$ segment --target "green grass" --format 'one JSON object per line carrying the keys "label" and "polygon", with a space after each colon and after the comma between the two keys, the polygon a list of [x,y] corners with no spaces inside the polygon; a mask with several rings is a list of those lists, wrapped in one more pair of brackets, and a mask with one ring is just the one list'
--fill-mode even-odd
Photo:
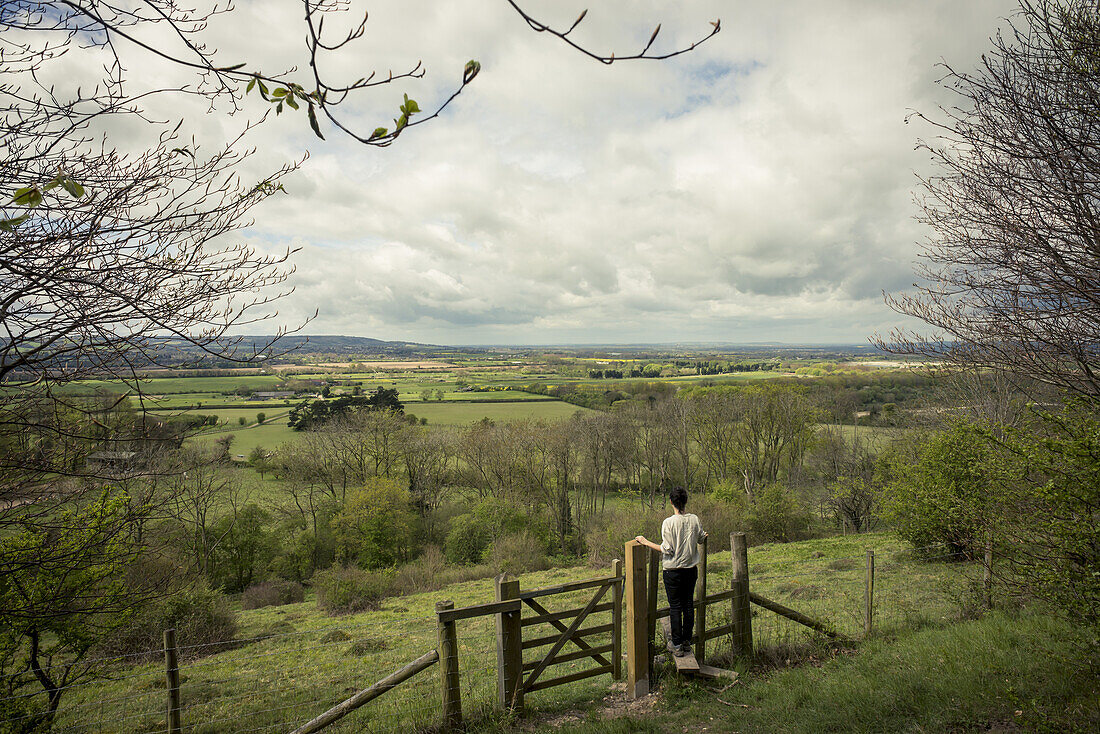
{"label": "green grass", "polygon": [[[285,731],[430,650],[436,646],[435,603],[448,598],[458,606],[492,601],[492,580],[484,579],[452,585],[443,590],[386,599],[381,610],[333,618],[323,615],[310,598],[300,604],[242,612],[240,638],[265,638],[200,658],[189,657],[182,666],[184,725],[198,732],[242,732],[269,727]],[[960,617],[957,593],[967,587],[968,566],[920,560],[885,533],[750,548],[750,569],[754,591],[827,621],[852,635],[862,628],[862,555],[867,547],[876,547],[880,561],[879,585],[900,595],[894,600],[884,591],[879,608],[882,637],[907,640],[919,626],[932,636],[949,634]],[[112,680],[74,688],[63,700],[58,728],[82,723],[97,731],[153,732],[163,729],[163,667],[159,661],[115,669]],[[433,668],[330,729],[335,732],[363,731],[373,722],[380,731],[407,731],[439,721],[438,669]],[[491,617],[458,622],[464,713],[483,728],[499,725],[499,716],[491,712],[496,680],[494,632]],[[666,678],[667,701],[683,708],[659,713],[670,718],[624,724],[622,731],[664,731],[682,716],[694,731],[718,713],[727,717],[730,709],[709,699],[710,689],[678,691]],[[608,675],[534,693],[526,699],[531,717],[596,706],[610,691]],[[830,651],[794,625],[771,625],[762,611],[752,620],[761,661],[765,664],[793,651],[828,657]],[[890,695],[904,695],[921,680],[915,675],[893,673],[889,666],[906,666],[910,651],[896,654],[885,638],[865,647],[884,661],[844,676],[863,682],[892,677]],[[726,695],[760,710],[759,721],[792,713],[768,712],[811,684],[825,685],[816,678],[791,680],[788,694],[768,694],[757,673],[745,671],[746,686]],[[605,575],[605,570],[578,566],[522,575],[523,590]],[[729,553],[713,552],[708,567],[711,592],[729,587]],[[584,605],[590,591],[548,599],[552,611]],[[585,668],[582,660],[553,667],[547,674],[555,677]],[[712,662],[722,662],[724,639],[711,642]],[[816,668],[770,674],[775,681],[786,675],[813,676]],[[886,604],[912,609],[914,617],[887,613]],[[1018,662],[1019,654],[991,668],[991,676]],[[781,731],[813,731],[792,718]],[[710,626],[723,623],[720,606],[711,609]],[[826,665],[849,665],[865,658],[862,653]],[[941,677],[955,672],[946,661],[936,669]],[[1004,634],[1000,628],[983,638],[982,646]],[[527,628],[524,634],[548,634],[551,629]],[[959,659],[978,660],[985,647]],[[861,692],[843,693],[856,701]],[[936,657],[920,663],[932,667]]]}
{"label": "green grass", "polygon": [[656,713],[645,718],[628,717],[608,723],[592,715],[587,722],[558,730],[565,734],[597,734],[707,730],[776,734],[832,732],[1093,732],[1100,726],[1100,682],[1083,651],[1083,634],[1063,621],[1035,613],[992,613],[982,618],[940,628],[924,629],[898,640],[873,640],[853,654],[838,655],[818,665],[806,665],[761,676],[746,676],[741,684],[719,694],[714,684],[684,684],[671,677],[662,690],[662,701]]}
{"label": "green grass", "polygon": [[[226,377],[175,377],[143,379],[137,382],[141,392],[150,395],[158,395],[188,393],[212,393],[229,392],[241,387],[257,390],[276,390],[282,382],[281,378],[267,375],[239,375]],[[87,380],[70,383],[64,386],[64,391],[72,393],[90,393],[99,390],[121,393],[127,391],[125,384],[117,381]]]}
{"label": "green grass", "polygon": [[[254,424],[255,412],[250,412],[250,418],[253,422],[247,426],[232,425],[219,427],[216,432],[209,432],[192,437],[187,441],[201,443],[212,443],[223,436],[231,434],[235,437],[231,447],[231,456],[247,456],[255,446],[262,446],[267,449],[274,449],[286,442],[296,440],[301,434],[296,432],[287,425],[287,418],[285,414],[278,418],[271,418],[262,425]],[[270,415],[275,409],[265,411]]]}
{"label": "green grass", "polygon": [[560,401],[531,401],[500,403],[434,403],[412,404],[406,406],[406,412],[425,418],[433,425],[466,425],[487,418],[497,422],[506,422],[525,419],[554,420],[562,420],[568,418],[577,412],[592,412],[587,409]]}
{"label": "green grass", "polygon": [[[312,717],[437,646],[435,603],[448,598],[458,606],[492,601],[492,579],[455,584],[445,590],[385,600],[382,610],[333,618],[320,614],[313,601],[241,613],[241,638],[270,637],[212,655],[184,661],[181,667],[184,728],[209,734],[263,730],[288,731],[298,722]],[[76,687],[65,697],[58,722],[58,730],[80,725],[98,732],[154,732],[163,730],[163,662],[152,662],[115,670],[117,680]],[[404,732],[436,722],[439,710],[438,667],[433,667],[325,732],[361,732],[374,722],[380,731]],[[458,622],[459,652],[464,714],[473,721],[490,712],[496,686],[494,630],[492,616]],[[605,692],[610,677],[604,676],[535,693],[529,699],[532,711],[584,705]],[[604,575],[606,571],[577,566],[523,575],[523,588],[534,588]],[[580,592],[549,602],[556,611],[584,604],[589,592]],[[609,612],[591,617],[593,625],[610,621]],[[527,629],[534,634],[550,633],[548,625]]]}

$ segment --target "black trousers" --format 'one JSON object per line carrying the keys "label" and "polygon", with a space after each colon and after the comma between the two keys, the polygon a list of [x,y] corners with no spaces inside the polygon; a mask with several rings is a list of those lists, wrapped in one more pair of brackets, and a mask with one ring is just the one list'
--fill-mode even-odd
{"label": "black trousers", "polygon": [[663,578],[670,610],[670,622],[673,644],[678,645],[690,642],[693,634],[694,626],[694,611],[693,598],[698,575],[697,567],[689,568],[663,570]]}

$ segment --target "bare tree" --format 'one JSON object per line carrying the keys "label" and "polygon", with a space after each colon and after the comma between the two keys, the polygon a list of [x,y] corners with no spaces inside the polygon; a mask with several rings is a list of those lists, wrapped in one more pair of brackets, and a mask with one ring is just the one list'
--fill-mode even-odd
{"label": "bare tree", "polygon": [[917,117],[935,126],[939,137],[922,145],[939,165],[939,173],[922,181],[922,218],[932,231],[918,267],[920,282],[913,293],[888,297],[888,302],[901,313],[918,318],[932,329],[924,335],[900,330],[877,342],[884,348],[1027,377],[1094,398],[1100,396],[1100,96],[1100,11],[1091,0],[1023,0],[1006,33],[997,33],[977,72],[967,73],[948,67],[944,85],[959,95],[959,105],[941,109],[938,120],[919,113]]}

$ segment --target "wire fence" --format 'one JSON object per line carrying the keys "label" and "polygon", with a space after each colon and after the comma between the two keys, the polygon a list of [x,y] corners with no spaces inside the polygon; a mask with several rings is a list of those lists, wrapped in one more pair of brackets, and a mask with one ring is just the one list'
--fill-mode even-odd
{"label": "wire fence", "polygon": [[[892,635],[930,625],[952,622],[972,612],[978,603],[983,566],[977,562],[960,561],[958,553],[941,543],[918,548],[903,547],[900,543],[875,551],[871,570],[867,555],[834,555],[818,550],[803,558],[778,560],[749,550],[750,588],[752,592],[797,612],[835,633],[834,637],[752,603],[751,636],[756,664],[765,666],[789,664],[836,653],[829,650],[865,638],[868,633],[879,635]],[[731,662],[735,653],[743,648],[745,640],[736,641],[730,633],[706,642],[707,657],[719,663]],[[710,562],[707,594],[715,594],[730,587],[729,561],[719,556],[719,563]],[[731,602],[708,605],[706,629],[716,629],[729,624],[732,615]]]}
{"label": "wire fence", "polygon": [[[181,638],[179,649],[181,731],[193,734],[290,731],[438,646],[437,617],[422,605],[411,614],[400,607],[322,622],[302,611],[268,610],[264,630],[232,641],[193,643]],[[867,556],[853,553],[850,542],[842,554],[808,549],[804,557],[782,557],[766,548],[748,550],[751,592],[796,611],[838,634],[841,644],[804,625],[753,604],[751,623],[756,665],[783,665],[833,653],[866,636]],[[897,542],[875,553],[871,617],[873,634],[893,635],[928,625],[947,623],[964,616],[976,601],[983,568],[980,562],[961,561],[945,546],[910,549]],[[98,674],[66,685],[52,732],[165,732],[168,694],[163,649],[94,659]],[[325,732],[414,732],[437,728],[444,718],[439,665],[424,671],[327,728]],[[493,615],[457,620],[457,666],[463,718],[470,722],[499,716],[496,632]],[[527,710],[550,710],[588,704],[607,696],[613,680],[606,674],[526,694]],[[0,698],[0,732],[25,730],[49,711],[41,690]],[[525,680],[562,628],[546,621],[523,626],[523,640],[541,638],[548,641],[523,651]],[[578,655],[550,665],[539,676],[539,682],[576,674],[600,665],[572,643],[561,651]],[[709,595],[731,588],[729,552],[710,554],[707,578]],[[585,606],[595,592],[594,588],[536,599],[551,615]],[[707,662],[727,668],[741,645],[729,633],[706,640]],[[705,628],[714,630],[731,624],[732,601],[708,604]],[[583,628],[610,626],[614,618],[610,609],[591,614]],[[583,638],[593,649],[610,645],[612,634],[606,631]],[[524,604],[520,619],[532,620],[539,613]],[[466,603],[491,601],[489,595]]]}

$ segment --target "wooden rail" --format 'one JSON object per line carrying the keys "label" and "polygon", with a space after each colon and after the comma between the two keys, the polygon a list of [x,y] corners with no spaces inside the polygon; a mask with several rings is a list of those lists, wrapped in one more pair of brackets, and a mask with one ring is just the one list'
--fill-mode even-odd
{"label": "wooden rail", "polygon": [[380,696],[439,661],[439,656],[437,650],[432,650],[416,660],[349,698],[294,730],[291,734],[312,734],[347,715],[359,707]]}
{"label": "wooden rail", "polygon": [[[551,623],[565,619],[573,618],[583,614],[585,617],[589,614],[611,611],[613,607],[613,602],[605,602],[590,609],[586,607],[580,607],[564,611],[552,613],[544,610],[537,616],[525,618],[521,621],[521,626],[525,628],[536,624]],[[530,603],[533,600],[525,599],[522,601]]]}
{"label": "wooden rail", "polygon": [[445,610],[441,611],[437,610],[437,615],[440,622],[453,622],[465,619],[507,612],[520,612],[521,604],[520,599],[510,599],[504,601],[500,601]]}
{"label": "wooden rail", "polygon": [[753,592],[749,592],[749,600],[755,604],[810,628],[832,638],[841,638],[844,637],[825,624],[790,608],[761,596]]}

